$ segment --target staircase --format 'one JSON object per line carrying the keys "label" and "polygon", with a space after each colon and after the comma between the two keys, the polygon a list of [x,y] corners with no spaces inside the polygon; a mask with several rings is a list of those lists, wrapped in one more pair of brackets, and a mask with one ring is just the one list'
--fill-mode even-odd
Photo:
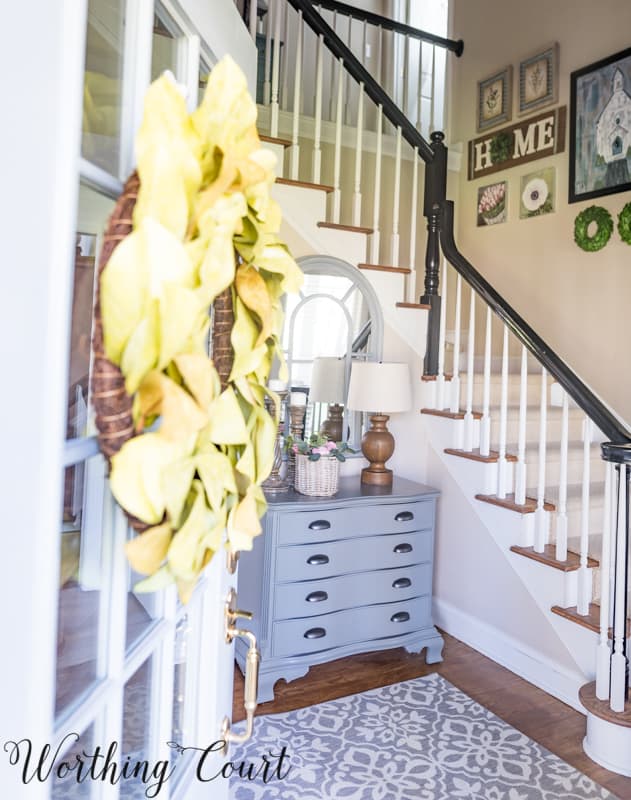
{"label": "staircase", "polygon": [[[453,205],[444,200],[448,157],[442,134],[432,134],[430,145],[418,131],[433,129],[438,102],[433,79],[431,96],[423,96],[428,81],[419,73],[416,124],[409,121],[362,64],[365,48],[353,55],[351,10],[367,42],[370,24],[380,31],[379,53],[397,52],[382,45],[384,28],[404,38],[405,68],[412,43],[419,44],[422,73],[424,46],[462,52],[462,44],[380,22],[374,16],[328,0],[329,22],[306,0],[274,1],[263,30],[266,43],[262,103],[258,114],[266,145],[277,153],[280,174],[273,191],[285,214],[283,235],[295,256],[331,254],[356,266],[370,281],[380,300],[385,324],[384,360],[407,360],[419,375],[416,413],[404,419],[405,435],[396,437],[400,473],[425,454],[431,466],[408,475],[444,485],[443,504],[450,497],[466,508],[472,527],[488,536],[520,592],[527,592],[545,634],[565,657],[563,668],[521,670],[526,677],[587,714],[586,753],[599,763],[622,774],[631,775],[631,714],[627,655],[631,602],[628,573],[629,433],[615,416],[460,254],[453,239]],[[438,522],[438,559],[458,556],[449,550],[450,528]],[[415,268],[425,261],[425,291],[419,301]],[[429,232],[424,237],[419,224],[421,198]],[[482,572],[468,578],[487,585],[495,578]],[[346,45],[338,33],[341,18],[348,21]],[[523,619],[515,619],[516,648]]]}

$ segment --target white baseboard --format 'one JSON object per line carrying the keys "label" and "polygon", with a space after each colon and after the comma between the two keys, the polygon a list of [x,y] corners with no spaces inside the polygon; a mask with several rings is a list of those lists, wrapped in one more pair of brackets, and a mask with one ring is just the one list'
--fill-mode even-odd
{"label": "white baseboard", "polygon": [[587,680],[577,672],[570,671],[529,648],[498,629],[468,614],[445,601],[434,597],[434,623],[444,631],[531,683],[584,714],[586,713],[578,699],[578,691]]}

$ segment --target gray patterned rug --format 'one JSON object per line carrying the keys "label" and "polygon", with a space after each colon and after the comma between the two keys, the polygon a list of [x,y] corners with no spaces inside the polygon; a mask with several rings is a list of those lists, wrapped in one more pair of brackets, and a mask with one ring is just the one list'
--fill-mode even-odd
{"label": "gray patterned rug", "polygon": [[256,718],[254,740],[230,754],[232,763],[243,761],[259,765],[265,753],[273,764],[284,745],[288,748],[281,772],[290,767],[287,777],[263,782],[262,773],[254,780],[232,777],[230,787],[231,800],[431,800],[593,800],[597,798],[615,800],[612,794],[512,727],[437,674],[403,682],[291,712]]}

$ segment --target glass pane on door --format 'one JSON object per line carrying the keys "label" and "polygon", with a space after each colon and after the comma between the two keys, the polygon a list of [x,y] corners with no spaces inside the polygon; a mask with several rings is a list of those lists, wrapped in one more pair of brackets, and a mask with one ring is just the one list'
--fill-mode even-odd
{"label": "glass pane on door", "polygon": [[82,156],[115,176],[119,172],[122,90],[125,0],[89,0],[84,83]]}
{"label": "glass pane on door", "polygon": [[155,80],[166,70],[171,71],[177,80],[183,81],[184,77],[184,65],[182,61],[184,41],[182,34],[172,19],[159,7],[154,16],[152,47],[151,79]]}
{"label": "glass pane on door", "polygon": [[63,762],[73,765],[77,765],[79,760],[83,760],[86,765],[81,773],[76,769],[65,774],[63,769],[61,779],[56,773],[56,768],[53,772],[51,800],[86,800],[95,796],[98,786],[97,782],[90,778],[89,774],[90,760],[86,757],[94,753],[97,745],[94,734],[94,725],[90,725],[75,742],[73,734],[68,734],[68,741],[71,745],[62,756],[56,761],[56,767]]}
{"label": "glass pane on door", "polygon": [[[123,699],[123,728],[121,748],[121,762],[124,763],[128,758],[131,763],[145,760],[152,761],[151,745],[152,725],[152,712],[158,709],[155,681],[155,655],[146,660],[125,684]],[[143,792],[147,787],[138,779],[129,778],[120,785],[120,798],[137,798],[141,787]]]}
{"label": "glass pane on door", "polygon": [[105,463],[101,456],[94,457],[64,470],[63,505],[60,529],[60,563],[58,605],[56,695],[55,709],[57,716],[87,692],[102,675],[104,658],[101,613],[103,587],[108,577],[102,574],[103,518],[105,495]]}

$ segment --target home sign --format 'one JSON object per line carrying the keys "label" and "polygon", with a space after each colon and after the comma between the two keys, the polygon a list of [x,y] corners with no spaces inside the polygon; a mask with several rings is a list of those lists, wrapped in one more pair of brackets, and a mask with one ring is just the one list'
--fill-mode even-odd
{"label": "home sign", "polygon": [[468,179],[471,180],[564,151],[565,147],[566,113],[567,107],[563,106],[540,114],[515,124],[484,135],[468,143]]}

